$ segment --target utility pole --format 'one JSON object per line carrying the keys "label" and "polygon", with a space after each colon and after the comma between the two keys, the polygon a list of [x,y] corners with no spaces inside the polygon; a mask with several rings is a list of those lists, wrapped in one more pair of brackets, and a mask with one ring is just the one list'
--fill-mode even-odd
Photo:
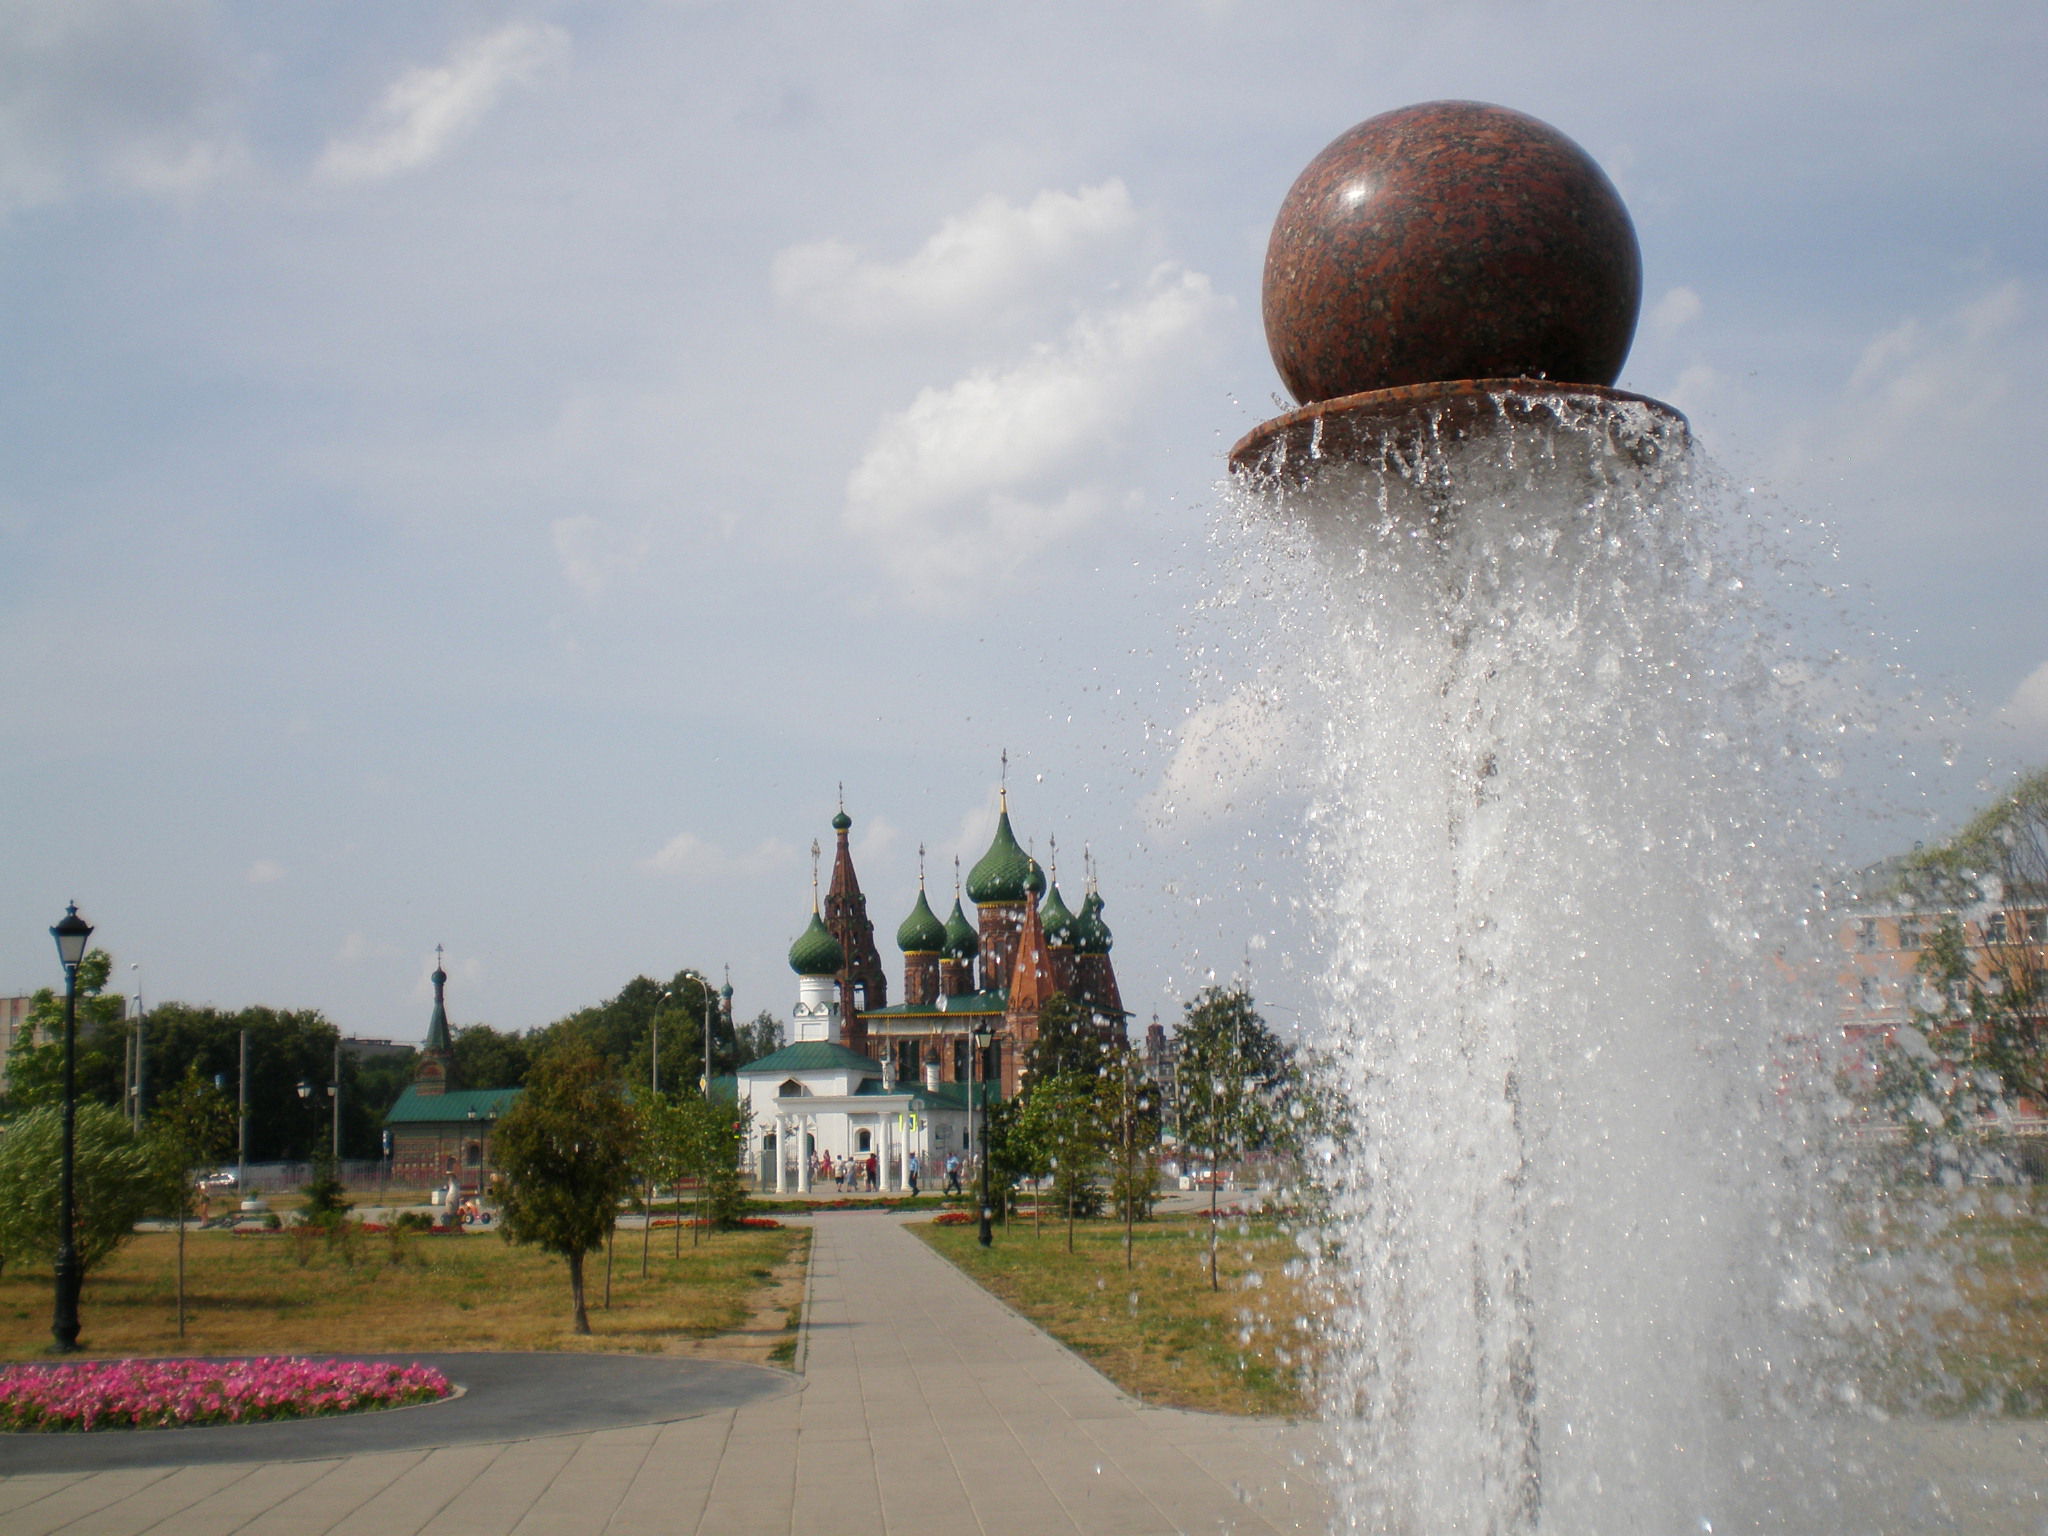
{"label": "utility pole", "polygon": [[136,1022],[134,1034],[135,1067],[134,1082],[134,1128],[139,1135],[144,1121],[147,1074],[146,1027],[146,1012],[138,962],[131,962],[129,969],[135,976]]}
{"label": "utility pole", "polygon": [[237,1199],[247,1199],[246,1175],[248,1152],[248,1032],[245,1027],[239,1034],[238,1140]]}

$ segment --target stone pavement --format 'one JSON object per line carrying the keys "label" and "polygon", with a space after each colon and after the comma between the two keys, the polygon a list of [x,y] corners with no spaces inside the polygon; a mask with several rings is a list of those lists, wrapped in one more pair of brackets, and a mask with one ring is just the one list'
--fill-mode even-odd
{"label": "stone pavement", "polygon": [[[702,1398],[694,1415],[624,1427],[477,1443],[439,1444],[433,1408],[392,1415],[420,1425],[413,1448],[321,1458],[311,1436],[263,1461],[22,1473],[0,1478],[0,1536],[228,1536],[415,1536],[633,1536],[641,1532],[795,1536],[1103,1534],[1326,1531],[1329,1502],[1313,1469],[1320,1447],[1314,1429],[1142,1407],[937,1258],[890,1214],[820,1213],[807,1300],[803,1389],[743,1403]],[[1840,1492],[1824,1536],[1896,1536],[1924,1532],[2048,1536],[2048,1423],[1948,1423],[1845,1426],[1825,1481]]]}
{"label": "stone pavement", "polygon": [[883,1213],[819,1214],[806,1315],[803,1391],[660,1424],[513,1441],[292,1461],[17,1475],[0,1481],[0,1531],[7,1536],[249,1533],[253,1536],[477,1536],[644,1532],[808,1536],[1088,1533],[1267,1532],[1327,1529],[1325,1496],[1304,1464],[1317,1449],[1313,1429],[1141,1407],[1048,1337],[986,1295]]}

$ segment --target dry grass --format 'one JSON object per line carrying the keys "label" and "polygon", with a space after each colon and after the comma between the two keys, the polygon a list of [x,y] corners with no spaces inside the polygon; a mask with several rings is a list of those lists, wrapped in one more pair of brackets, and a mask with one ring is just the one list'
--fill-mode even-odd
{"label": "dry grass", "polygon": [[1300,1287],[1284,1270],[1294,1251],[1290,1239],[1272,1220],[1226,1221],[1219,1253],[1220,1290],[1209,1288],[1207,1218],[1167,1217],[1136,1227],[1133,1269],[1125,1270],[1121,1226],[1099,1221],[1078,1224],[1075,1254],[1066,1253],[1064,1226],[1049,1221],[1039,1235],[1025,1222],[998,1230],[994,1247],[982,1251],[973,1226],[912,1225],[911,1230],[1016,1310],[1041,1325],[1139,1399],[1154,1404],[1239,1414],[1298,1415],[1306,1411],[1299,1371],[1306,1336],[1295,1323],[1303,1305]]}
{"label": "dry grass", "polygon": [[[601,1253],[585,1263],[591,1336],[573,1335],[566,1262],[488,1234],[453,1236],[357,1232],[348,1244],[284,1234],[240,1236],[198,1231],[187,1235],[187,1334],[181,1342],[175,1327],[175,1234],[139,1234],[87,1278],[81,1305],[82,1343],[89,1355],[340,1353],[464,1350],[674,1352],[747,1323],[760,1295],[807,1250],[808,1232],[788,1229],[712,1234],[672,1258],[669,1233],[655,1233],[648,1278],[641,1279],[639,1234],[620,1233],[609,1309],[604,1309],[605,1263]],[[39,1356],[50,1343],[51,1283],[48,1274],[19,1274],[11,1266],[0,1280],[0,1359]]]}
{"label": "dry grass", "polygon": [[2034,1417],[2048,1413],[2048,1197],[2036,1189],[1906,1193],[1859,1225],[1856,1233],[1865,1254],[1900,1277],[1866,1353],[1865,1388],[1874,1401],[1893,1411],[1945,1414],[1968,1412]]}
{"label": "dry grass", "polygon": [[[999,1232],[995,1248],[983,1253],[971,1226],[910,1228],[996,1295],[1083,1355],[1132,1394],[1151,1403],[1232,1413],[1297,1414],[1307,1410],[1301,1367],[1313,1354],[1313,1332],[1297,1320],[1315,1306],[1305,1287],[1284,1272],[1293,1250],[1284,1232],[1268,1221],[1225,1221],[1221,1293],[1208,1290],[1204,1219],[1166,1218],[1137,1230],[1136,1270],[1125,1275],[1120,1229],[1109,1223],[1081,1223],[1075,1255],[1066,1254],[1062,1227],[1049,1222],[1039,1237],[1023,1222]],[[2048,1190],[1903,1195],[1853,1232],[1853,1253],[1869,1274],[1895,1277],[1891,1300],[1873,1306],[1863,1338],[1852,1340],[1862,1394],[1889,1411],[1921,1415],[1983,1414],[2048,1417]]]}

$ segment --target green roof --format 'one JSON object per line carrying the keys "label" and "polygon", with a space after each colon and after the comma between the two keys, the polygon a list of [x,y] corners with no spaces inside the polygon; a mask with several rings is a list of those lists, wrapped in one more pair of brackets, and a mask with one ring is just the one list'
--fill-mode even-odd
{"label": "green roof", "polygon": [[1064,902],[1055,881],[1040,908],[1041,923],[1048,942],[1057,945],[1072,945],[1076,939],[1071,930],[1075,922],[1074,915]]}
{"label": "green roof", "polygon": [[807,1041],[787,1046],[740,1068],[739,1076],[760,1076],[845,1068],[880,1076],[882,1067],[880,1063],[837,1042]]}
{"label": "green roof", "polygon": [[789,952],[789,965],[798,976],[812,977],[836,974],[844,964],[844,953],[839,943],[825,927],[815,907],[810,924],[792,945]]}
{"label": "green roof", "polygon": [[1073,943],[1083,953],[1108,954],[1113,944],[1111,933],[1102,917],[1104,903],[1098,892],[1091,888],[1085,896],[1080,912],[1073,925]]}
{"label": "green roof", "polygon": [[[856,1093],[863,1096],[906,1096],[914,1109],[937,1108],[965,1111],[969,1106],[967,1084],[954,1082],[943,1082],[935,1089],[926,1087],[921,1083],[900,1082],[893,1088],[884,1088],[878,1080],[862,1083]],[[977,1102],[1000,1102],[999,1085],[980,1080],[975,1085]]]}
{"label": "green roof", "polygon": [[438,1094],[420,1094],[417,1085],[407,1085],[385,1116],[386,1124],[408,1124],[446,1122],[466,1122],[473,1110],[479,1121],[502,1116],[526,1090],[518,1087],[487,1089],[456,1090]]}
{"label": "green roof", "polygon": [[944,953],[955,960],[967,960],[976,957],[979,947],[978,936],[973,925],[966,918],[958,896],[945,928]]}
{"label": "green roof", "polygon": [[884,1008],[863,1010],[862,1017],[866,1019],[894,1019],[911,1018],[941,1020],[951,1017],[1004,1013],[1007,1005],[1007,993],[999,988],[986,991],[946,997],[943,1009],[936,1004],[900,1005]]}
{"label": "green roof", "polygon": [[947,937],[947,928],[930,908],[925,892],[921,886],[915,905],[897,931],[897,945],[905,954],[938,952],[944,947]]}
{"label": "green roof", "polygon": [[996,833],[989,849],[971,870],[966,883],[967,896],[979,904],[1023,901],[1034,863],[1016,841],[1006,807],[1000,811]]}

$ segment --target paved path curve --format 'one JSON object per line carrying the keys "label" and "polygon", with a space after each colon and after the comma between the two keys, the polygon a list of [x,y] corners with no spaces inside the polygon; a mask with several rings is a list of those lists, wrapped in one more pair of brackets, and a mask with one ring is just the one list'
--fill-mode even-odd
{"label": "paved path curve", "polygon": [[0,1474],[316,1459],[499,1441],[667,1422],[795,1392],[802,1384],[786,1372],[744,1363],[611,1354],[453,1353],[354,1357],[426,1364],[442,1371],[464,1394],[442,1403],[338,1417],[274,1423],[69,1435],[0,1434]]}

